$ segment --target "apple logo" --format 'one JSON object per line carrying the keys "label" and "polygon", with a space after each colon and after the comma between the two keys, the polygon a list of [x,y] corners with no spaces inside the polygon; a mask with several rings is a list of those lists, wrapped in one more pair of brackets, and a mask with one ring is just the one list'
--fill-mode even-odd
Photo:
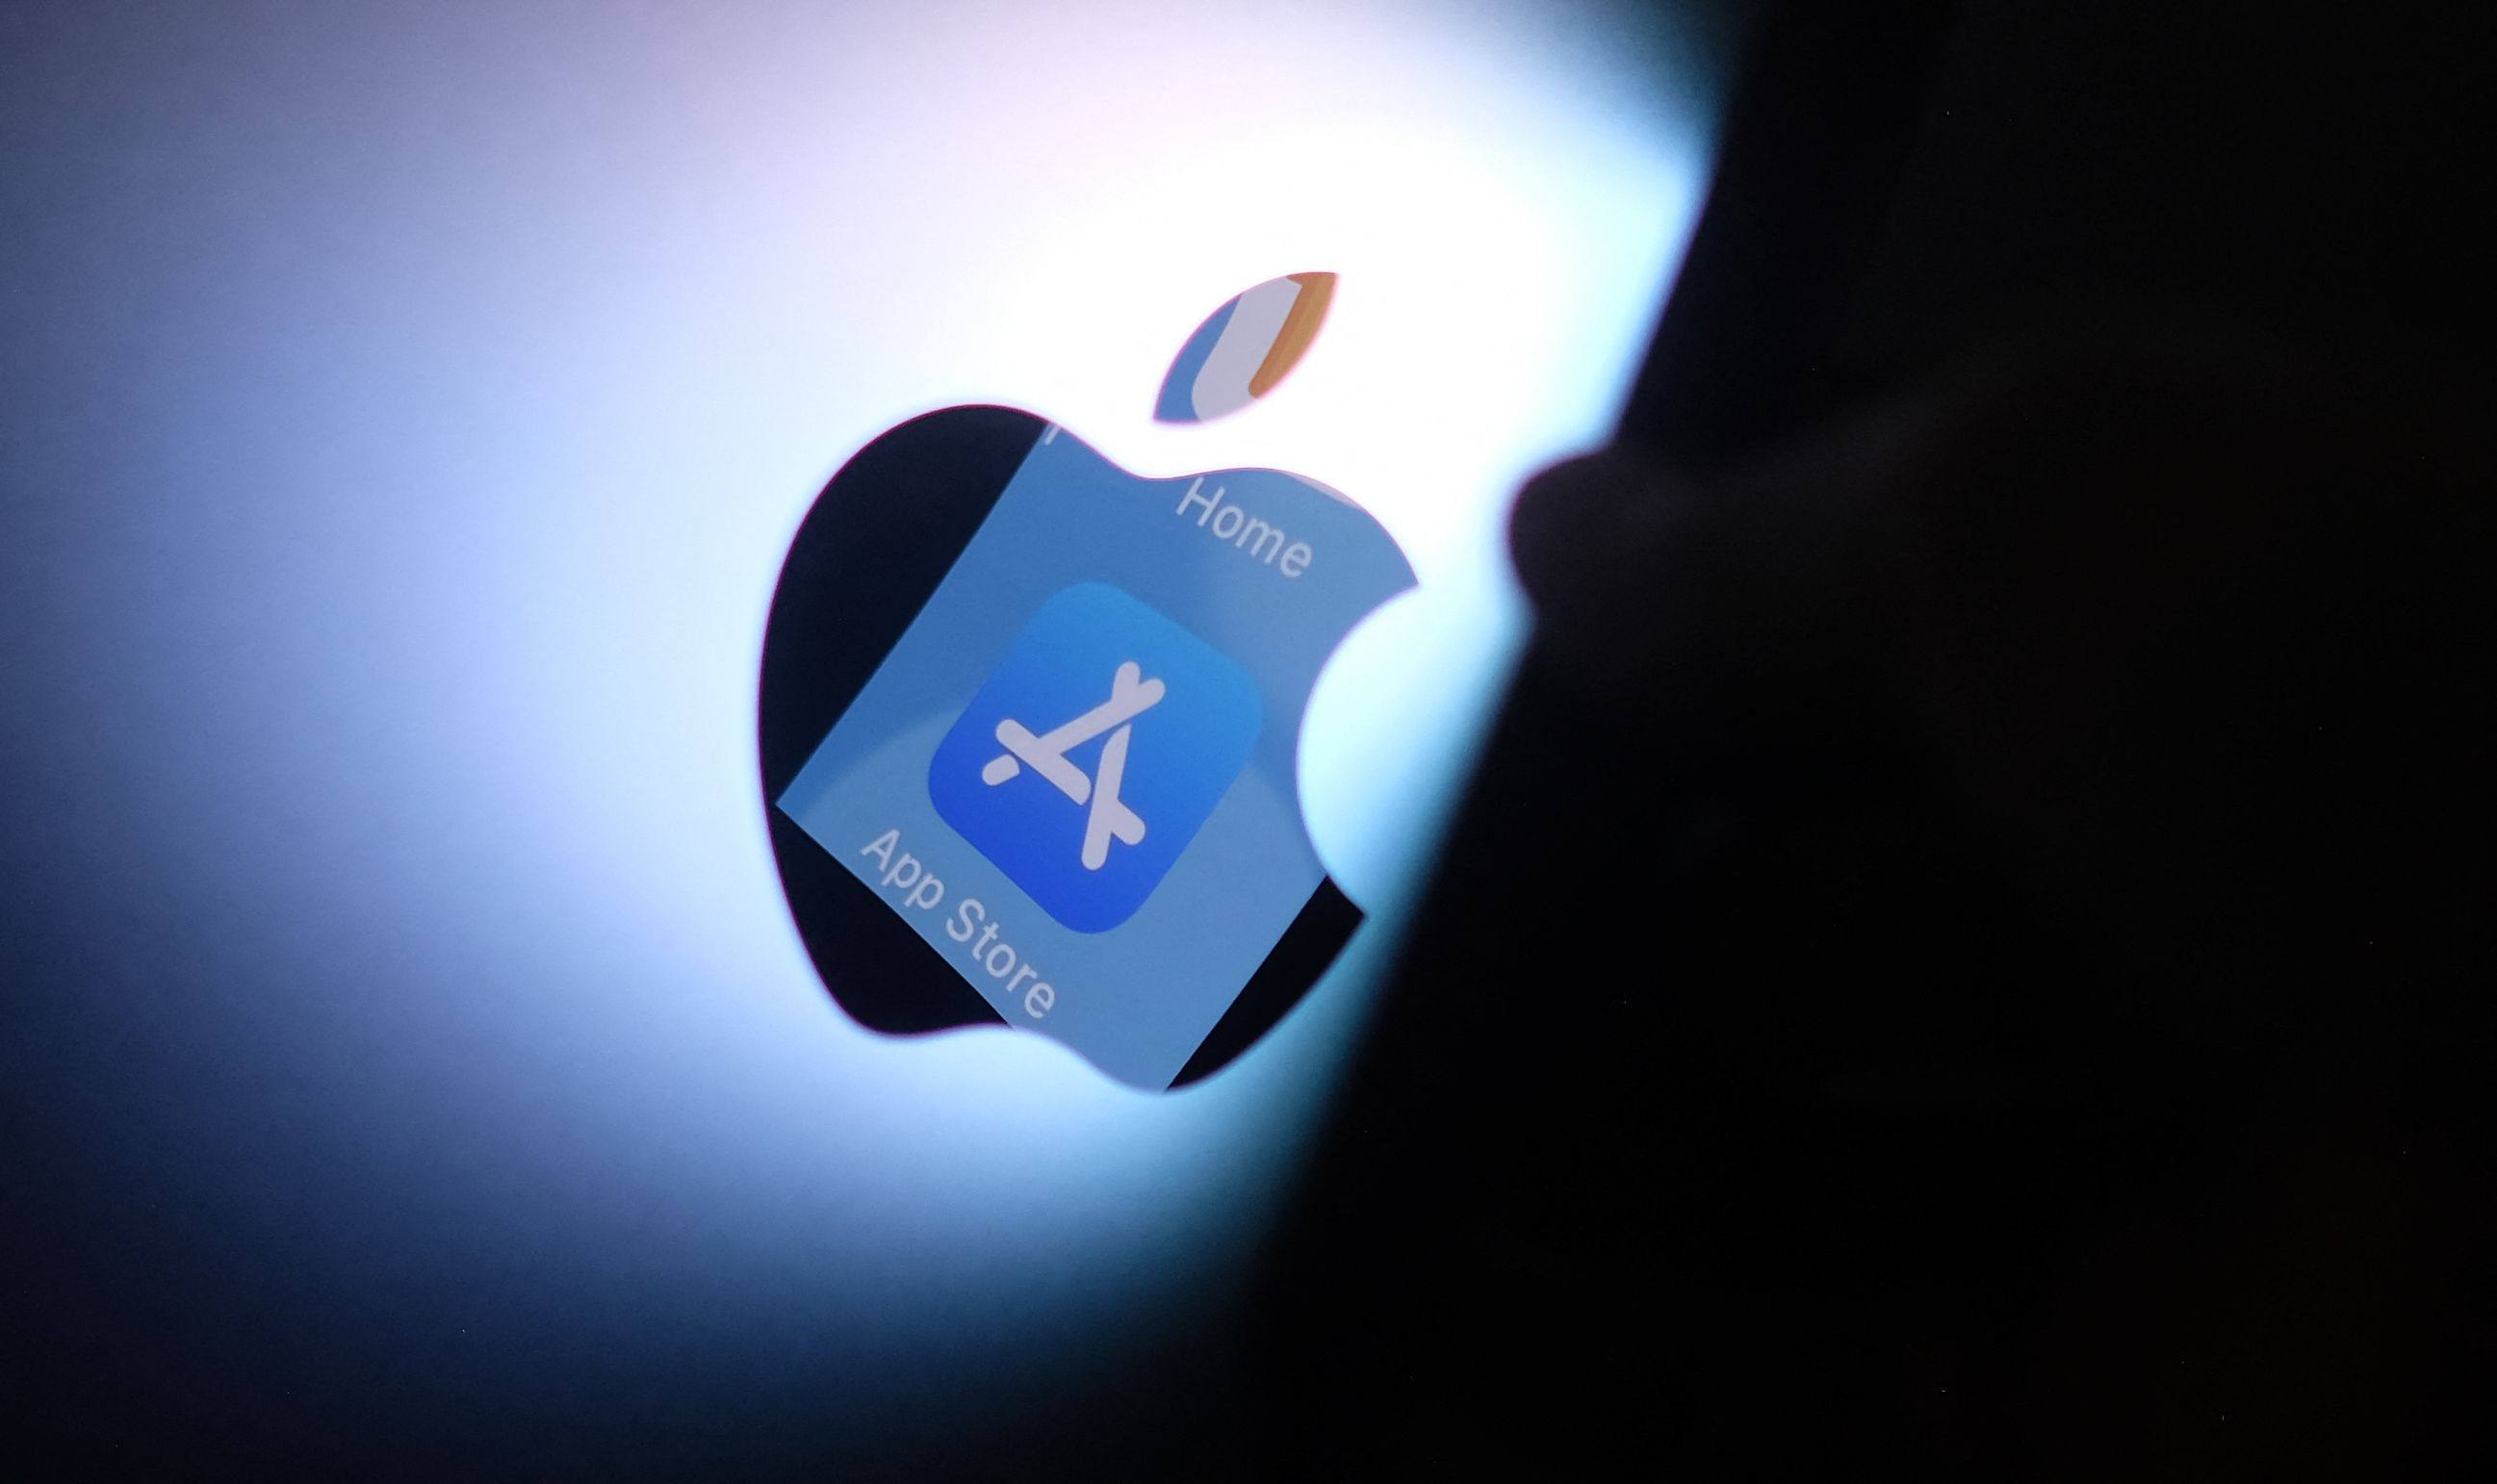
{"label": "apple logo", "polygon": [[[1356,622],[1414,583],[1405,555],[1374,517],[1323,484],[1275,469],[1231,468],[1161,480],[1128,474],[1068,430],[1026,411],[958,405],[912,419],[872,439],[832,477],[794,535],[769,613],[761,666],[758,733],[762,800],[784,894],[806,950],[834,999],[861,1025],[896,1036],[998,1024],[1057,1038],[1117,1081],[1159,1091],[1216,1072],[1274,1026],[1332,963],[1362,916],[1318,861],[1302,813],[1296,751],[1317,674]],[[1181,426],[1244,413],[1290,373],[1314,344],[1337,288],[1336,275],[1310,271],[1262,282],[1223,303],[1185,340],[1162,383],[1153,416]]]}

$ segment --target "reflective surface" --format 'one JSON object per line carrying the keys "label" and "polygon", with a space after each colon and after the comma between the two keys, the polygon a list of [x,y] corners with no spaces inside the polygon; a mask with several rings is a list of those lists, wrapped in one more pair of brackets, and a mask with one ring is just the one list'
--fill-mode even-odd
{"label": "reflective surface", "polygon": [[[752,789],[754,672],[775,566],[809,497],[871,435],[923,409],[983,399],[1032,407],[1149,477],[1243,464],[1289,468],[1353,493],[1394,531],[1425,585],[1368,623],[1322,681],[1303,747],[1304,796],[1329,869],[1389,908],[1462,728],[1391,760],[1373,741],[1414,705],[1478,696],[1515,626],[1495,534],[1516,476],[1605,427],[1691,205],[1704,81],[1597,7],[1173,14],[1141,4],[1056,19],[1023,7],[761,7],[621,18],[600,7],[399,7],[208,14],[87,6],[12,13],[0,53],[8,296],[0,304],[0,632],[11,1019],[6,1087],[43,1273],[79,1332],[27,1331],[73,1386],[102,1334],[165,1370],[90,1378],[178,1424],[304,1428],[311,1448],[403,1437],[413,1458],[741,1457],[1004,1411],[1081,1384],[1100,1353],[1195,1323],[1263,1218],[1325,1087],[1385,934],[1359,936],[1331,984],[1221,1078],[1164,1099],[1115,1087],[1040,1038],[983,1032],[896,1042],[850,1026],[825,998],[784,915]],[[1159,427],[1149,415],[1177,334],[1239,286],[1312,262],[1343,275],[1323,340],[1273,395],[1218,424]]]}
{"label": "reflective surface", "polygon": [[[793,916],[829,989],[863,1025],[887,1027],[885,986],[958,975],[988,1001],[968,1023],[1004,1024],[1057,1040],[1127,1086],[1160,1091],[1185,1070],[1212,1071],[1200,1051],[1255,977],[1290,1001],[1309,988],[1343,938],[1289,966],[1277,954],[1326,886],[1303,820],[1297,775],[1305,709],[1319,671],[1354,624],[1413,579],[1379,523],[1335,492],[1283,471],[1232,469],[1159,481],[1135,480],[1068,431],[1003,408],[956,408],[920,418],[874,443],[834,478],[795,543],[775,592],[764,661],[759,734],[774,849]],[[903,1016],[918,1024],[962,1025],[960,988],[942,981]],[[1011,474],[971,472],[1000,426],[1019,428],[1023,451]],[[941,504],[979,523],[964,541],[929,540],[926,511]],[[865,900],[909,926],[905,939],[858,918]]]}

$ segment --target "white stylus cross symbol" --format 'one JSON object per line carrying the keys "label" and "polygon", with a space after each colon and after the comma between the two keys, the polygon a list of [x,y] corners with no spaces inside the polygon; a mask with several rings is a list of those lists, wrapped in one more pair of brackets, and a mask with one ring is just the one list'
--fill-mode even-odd
{"label": "white stylus cross symbol", "polygon": [[[1109,699],[1040,736],[1011,717],[996,726],[996,739],[1007,750],[985,765],[980,776],[993,787],[1016,777],[1027,765],[1076,805],[1090,805],[1081,853],[1082,865],[1097,871],[1106,862],[1112,837],[1133,846],[1145,837],[1145,823],[1118,798],[1129,746],[1132,718],[1160,702],[1166,692],[1162,679],[1143,679],[1139,663],[1129,661],[1117,666]],[[1066,752],[1107,731],[1110,735],[1102,749],[1096,777],[1089,777],[1065,757]]]}

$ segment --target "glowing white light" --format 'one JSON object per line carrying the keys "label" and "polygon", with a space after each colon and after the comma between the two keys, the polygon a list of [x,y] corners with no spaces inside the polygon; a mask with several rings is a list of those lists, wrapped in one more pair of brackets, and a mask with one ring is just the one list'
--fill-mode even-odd
{"label": "glowing white light", "polygon": [[[960,401],[1007,401],[1059,421],[1140,474],[1270,464],[1318,479],[1371,507],[1407,550],[1425,589],[1369,623],[1322,683],[1304,737],[1305,794],[1322,854],[1361,892],[1388,901],[1517,625],[1498,543],[1507,494],[1533,465],[1602,435],[1693,201],[1696,135],[1619,48],[1603,8],[1554,0],[1509,30],[1483,8],[992,4],[694,7],[611,28],[419,6],[352,11],[288,39],[169,14],[151,47],[206,61],[150,99],[123,189],[158,237],[97,236],[79,324],[25,297],[65,365],[123,349],[121,425],[48,426],[24,466],[114,515],[81,575],[100,611],[98,670],[142,697],[150,727],[118,734],[120,807],[175,823],[146,868],[188,881],[258,995],[235,1034],[252,1058],[297,1057],[341,1128],[408,1128],[405,1181],[360,1193],[375,1212],[420,1207],[471,1254],[547,1250],[529,1289],[733,1291],[744,1307],[805,1303],[826,1345],[943,1347],[929,1313],[978,1312],[989,1343],[1087,1303],[1154,1310],[1250,1241],[1355,1026],[1381,938],[1366,934],[1305,1006],[1223,1075],[1169,1097],[1123,1089],[1047,1039],[988,1029],[898,1042],[859,1029],[824,995],[782,906],[755,772],[754,689],[765,615],[786,544],[813,495],[854,450],[906,416]],[[1249,284],[1302,269],[1342,275],[1326,329],[1273,395],[1219,423],[1163,427],[1150,416],[1169,360],[1207,312]],[[1375,742],[1425,715],[1445,756],[1385,779]],[[231,1097],[281,1095],[272,1076],[237,1080]]]}
{"label": "glowing white light", "polygon": [[[680,997],[682,1011],[770,1023],[807,1049],[777,1063],[810,1089],[774,1138],[828,1138],[828,1168],[914,1187],[932,1254],[1006,1223],[1090,1245],[1114,1228],[1181,1231],[1259,1196],[1240,1173],[1286,1159],[1358,1012],[1357,995],[1326,990],[1226,1074],[1167,1099],[1117,1089],[1045,1039],[982,1030],[898,1043],[855,1029],[823,1000],[782,914],[751,773],[751,670],[779,553],[817,488],[855,448],[912,413],[965,401],[1006,401],[1064,424],[1141,475],[1263,464],[1312,476],[1371,507],[1407,550],[1426,592],[1372,627],[1319,696],[1303,742],[1314,833],[1357,887],[1390,877],[1444,790],[1517,622],[1498,537],[1508,491],[1540,461],[1599,439],[1646,330],[1691,196],[1693,161],[1635,79],[1585,57],[1544,73],[1470,21],[1290,13],[1247,28],[1136,9],[1098,30],[1002,6],[970,30],[904,38],[836,88],[721,83],[689,138],[673,127],[637,168],[687,197],[657,221],[619,201],[573,218],[573,237],[637,241],[626,262],[598,264],[612,308],[643,319],[642,344],[604,366],[576,409],[540,407],[510,426],[546,465],[507,459],[497,477],[531,492],[531,622],[499,628],[493,649],[531,707],[532,762],[575,869],[549,868],[571,914],[662,925],[702,978],[635,991]],[[1251,283],[1307,268],[1342,275],[1328,325],[1295,374],[1254,407],[1208,426],[1156,426],[1154,398],[1171,358],[1208,310]],[[1443,755],[1386,788],[1346,767],[1417,714],[1440,717]],[[802,1134],[809,1103],[828,1129],[867,1118],[875,1140]]]}

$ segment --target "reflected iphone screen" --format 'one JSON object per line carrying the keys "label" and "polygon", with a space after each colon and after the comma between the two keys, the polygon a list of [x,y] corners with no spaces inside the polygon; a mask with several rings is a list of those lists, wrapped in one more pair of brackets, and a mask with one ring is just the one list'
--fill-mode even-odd
{"label": "reflected iphone screen", "polygon": [[1056,426],[1046,427],[941,582],[775,805],[1008,1022],[1059,1038],[1118,1080],[1154,1089],[1171,1084],[1325,881],[1301,817],[1295,761],[1302,717],[1320,667],[1357,620],[1413,581],[1401,552],[1375,519],[1316,483],[1274,470],[1232,470],[1173,479],[1138,479]]}

